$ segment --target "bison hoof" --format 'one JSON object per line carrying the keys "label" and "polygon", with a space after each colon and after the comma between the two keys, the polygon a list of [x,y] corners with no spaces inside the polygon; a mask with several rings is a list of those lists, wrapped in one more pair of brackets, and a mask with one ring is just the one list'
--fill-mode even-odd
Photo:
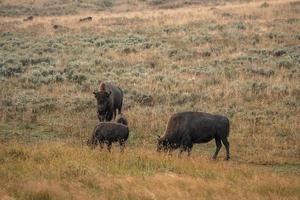
{"label": "bison hoof", "polygon": [[230,157],[227,157],[223,160],[228,161],[230,160]]}

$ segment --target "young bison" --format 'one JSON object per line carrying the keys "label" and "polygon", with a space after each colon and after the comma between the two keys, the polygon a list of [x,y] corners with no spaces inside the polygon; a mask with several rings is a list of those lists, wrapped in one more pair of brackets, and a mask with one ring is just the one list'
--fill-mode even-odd
{"label": "young bison", "polygon": [[216,150],[213,156],[215,160],[223,143],[226,149],[226,160],[230,159],[229,147],[229,143],[227,139],[229,135],[229,122],[228,118],[220,115],[214,115],[206,113],[200,112],[182,112],[172,115],[169,119],[165,133],[163,137],[159,137],[157,145],[157,151],[169,151],[173,149],[180,148],[180,152],[187,151],[189,156],[192,149],[194,143],[206,143],[214,139],[216,143]]}
{"label": "young bison", "polygon": [[128,122],[126,118],[123,114],[118,114],[115,120],[117,124],[118,123],[123,124],[123,125],[128,126]]}
{"label": "young bison", "polygon": [[113,142],[117,142],[120,144],[121,150],[123,153],[125,147],[125,143],[127,140],[129,135],[129,131],[128,127],[118,123],[110,122],[100,122],[94,129],[87,142],[87,145],[92,146],[90,147],[95,148],[98,143],[103,150],[104,144],[107,144],[107,148],[110,153],[111,150],[111,146]]}

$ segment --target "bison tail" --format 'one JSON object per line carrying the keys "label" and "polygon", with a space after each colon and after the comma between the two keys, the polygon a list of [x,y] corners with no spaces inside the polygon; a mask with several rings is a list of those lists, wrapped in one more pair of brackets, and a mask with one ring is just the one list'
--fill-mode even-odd
{"label": "bison tail", "polygon": [[228,119],[228,121],[226,133],[226,137],[230,136],[229,135],[230,129],[230,123]]}

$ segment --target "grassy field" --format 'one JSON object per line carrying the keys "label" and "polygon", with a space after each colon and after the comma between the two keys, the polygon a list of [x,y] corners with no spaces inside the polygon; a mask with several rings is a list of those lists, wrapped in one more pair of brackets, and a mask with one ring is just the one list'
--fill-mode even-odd
{"label": "grassy field", "polygon": [[[0,200],[89,199],[300,199],[300,5],[300,1],[290,0],[253,1],[147,0],[90,0],[86,1],[56,0],[26,0],[18,1],[0,0]],[[231,123],[230,138],[232,159],[228,162],[224,161],[225,151],[223,146],[216,162],[210,159],[215,149],[214,140],[207,144],[195,145],[191,157],[178,157],[175,151],[172,156],[156,153],[156,134],[162,135],[170,115],[180,111],[200,111],[222,114],[228,117]],[[121,154],[118,147],[114,146],[111,154],[106,151],[92,150],[85,145],[86,139],[98,121],[95,108],[96,102],[92,92],[97,89],[101,81],[111,82],[121,87],[125,95],[123,112],[129,120],[130,135],[125,153]],[[78,20],[88,16],[93,17],[92,21],[82,22]],[[34,20],[23,20],[32,15]]]}

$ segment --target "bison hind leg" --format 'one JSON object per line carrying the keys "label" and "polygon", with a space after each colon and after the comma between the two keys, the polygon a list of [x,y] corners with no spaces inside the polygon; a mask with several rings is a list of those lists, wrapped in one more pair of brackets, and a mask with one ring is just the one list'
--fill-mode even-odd
{"label": "bison hind leg", "polygon": [[224,145],[226,149],[226,156],[225,160],[229,160],[230,159],[230,155],[229,148],[230,146],[228,141],[226,137],[224,138],[222,138],[222,142]]}
{"label": "bison hind leg", "polygon": [[216,150],[212,158],[212,159],[216,159],[219,152],[222,146],[221,139],[217,138],[215,138],[216,148]]}

